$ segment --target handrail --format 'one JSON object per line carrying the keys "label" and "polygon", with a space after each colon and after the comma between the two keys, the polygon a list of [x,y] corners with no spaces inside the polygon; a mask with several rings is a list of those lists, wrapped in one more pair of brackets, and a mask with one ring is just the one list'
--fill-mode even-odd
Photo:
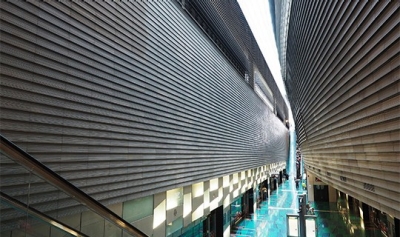
{"label": "handrail", "polygon": [[135,236],[144,237],[148,236],[128,222],[91,197],[69,182],[47,167],[13,143],[0,134],[0,149],[16,162],[30,171],[66,193],[79,202],[109,221],[120,228],[126,231],[126,232]]}
{"label": "handrail", "polygon": [[25,204],[15,199],[0,191],[0,200],[3,200],[7,202],[14,207],[18,208],[20,210],[25,212],[29,215],[37,218],[68,233],[75,236],[80,237],[88,237],[88,236],[80,232],[61,222],[60,222],[53,218],[48,216],[41,212],[31,207],[29,207]]}

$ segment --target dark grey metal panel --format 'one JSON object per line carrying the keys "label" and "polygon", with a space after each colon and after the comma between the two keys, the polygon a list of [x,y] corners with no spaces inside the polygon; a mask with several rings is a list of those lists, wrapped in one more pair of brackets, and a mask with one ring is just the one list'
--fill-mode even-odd
{"label": "dark grey metal panel", "polygon": [[261,74],[273,93],[273,98],[269,98],[269,94],[265,94],[275,106],[276,111],[281,118],[283,123],[288,117],[288,108],[278,88],[270,71],[247,22],[237,2],[233,1],[195,1],[190,0],[186,1],[180,1],[186,10],[218,47],[229,59],[242,75],[244,79],[247,72],[250,87],[254,87],[255,79],[254,67],[256,67]]}
{"label": "dark grey metal panel", "polygon": [[[39,1],[1,1],[1,133],[50,168],[104,204],[119,202],[146,195],[279,161],[285,161],[288,153],[288,131],[282,122],[267,108],[223,55],[176,2],[123,2],[105,1],[101,2]],[[9,191],[18,186],[18,182],[11,185]],[[38,195],[42,191],[38,183]]]}

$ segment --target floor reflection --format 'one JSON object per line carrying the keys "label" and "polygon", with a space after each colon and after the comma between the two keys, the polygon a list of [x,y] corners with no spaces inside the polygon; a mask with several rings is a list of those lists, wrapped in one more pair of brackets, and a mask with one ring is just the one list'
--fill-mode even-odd
{"label": "floor reflection", "polygon": [[[279,186],[277,190],[273,191],[268,199],[262,203],[259,209],[252,215],[250,219],[244,219],[237,228],[232,229],[231,237],[250,237],[254,236],[263,237],[282,237],[287,236],[286,218],[286,214],[296,214],[298,209],[297,199],[297,195],[306,192],[300,187],[296,190],[294,180],[286,181]],[[314,207],[317,218],[317,228],[318,237],[346,237],[350,236],[363,237],[384,237],[384,235],[370,223],[364,223],[364,220],[360,218],[359,212],[349,207],[346,199],[339,198],[337,203],[317,202],[311,203],[311,206]]]}

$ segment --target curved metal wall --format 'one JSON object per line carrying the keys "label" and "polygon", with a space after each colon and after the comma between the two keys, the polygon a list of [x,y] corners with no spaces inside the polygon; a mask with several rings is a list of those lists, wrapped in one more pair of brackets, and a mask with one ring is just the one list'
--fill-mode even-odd
{"label": "curved metal wall", "polygon": [[[227,48],[230,48],[237,56],[239,60],[249,74],[250,84],[253,88],[256,81],[257,82],[255,68],[256,68],[266,82],[273,95],[270,101],[273,104],[275,111],[285,124],[289,117],[288,107],[278,87],[275,82],[271,72],[269,68],[265,66],[266,62],[255,38],[240,8],[239,4],[235,1],[205,1],[189,0],[184,2],[187,9],[190,5],[208,17],[208,21],[212,23],[216,29],[218,29],[220,36],[225,40],[228,45]],[[264,91],[265,94],[269,93]]]}
{"label": "curved metal wall", "polygon": [[288,153],[288,130],[257,96],[233,67],[176,2],[81,1],[1,1],[1,133],[31,155],[96,199],[105,204],[120,202],[240,171],[270,163],[286,160]]}
{"label": "curved metal wall", "polygon": [[400,120],[399,43],[399,1],[293,1],[290,16],[287,52],[286,84],[295,120],[298,137],[307,170],[315,174],[328,184],[366,203],[398,218],[400,217],[400,145]]}

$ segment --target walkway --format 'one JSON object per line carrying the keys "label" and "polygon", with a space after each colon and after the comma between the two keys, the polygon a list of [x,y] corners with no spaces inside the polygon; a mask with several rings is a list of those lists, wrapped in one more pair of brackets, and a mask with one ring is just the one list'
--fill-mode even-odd
{"label": "walkway", "polygon": [[[236,233],[230,235],[233,237],[250,237],[254,236],[261,237],[285,237],[287,233],[286,222],[286,214],[296,214],[298,209],[297,199],[297,195],[305,192],[300,188],[296,190],[294,182],[291,180],[285,182],[279,186],[277,190],[273,191],[267,201],[263,202],[260,209],[256,210],[251,219],[246,219],[241,222]],[[346,237],[350,236],[361,237],[384,237],[384,235],[370,224],[364,224],[364,221],[353,210],[349,210],[346,200],[339,199],[337,203],[317,202],[311,204],[315,209],[315,213],[317,217],[318,237]]]}

